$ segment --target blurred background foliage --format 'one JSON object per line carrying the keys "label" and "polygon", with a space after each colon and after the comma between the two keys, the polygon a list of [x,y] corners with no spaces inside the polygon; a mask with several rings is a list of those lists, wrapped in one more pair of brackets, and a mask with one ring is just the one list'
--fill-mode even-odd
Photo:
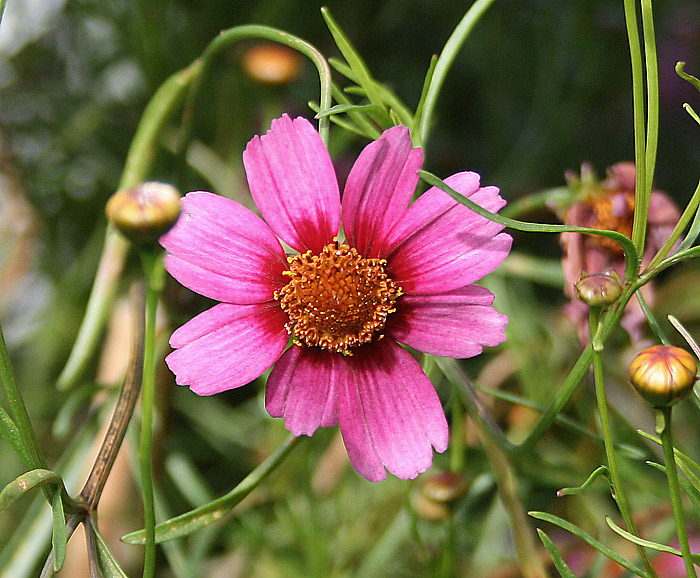
{"label": "blurred background foliage", "polygon": [[[104,204],[117,185],[131,139],[148,99],[167,77],[196,59],[221,29],[245,23],[265,24],[286,30],[316,45],[327,56],[339,55],[315,2],[297,0],[229,1],[219,0],[9,0],[0,33],[0,312],[26,401],[51,464],[64,452],[84,453],[90,434],[72,437],[81,427],[93,435],[120,376],[105,369],[105,358],[119,357],[129,330],[115,329],[115,341],[76,390],[60,393],[53,387],[83,315],[105,231]],[[481,173],[483,183],[498,185],[510,201],[565,183],[563,173],[589,161],[601,176],[607,166],[633,157],[631,82],[622,4],[619,0],[498,0],[477,25],[447,77],[426,151],[426,168],[442,177],[467,168]],[[177,576],[419,576],[451,564],[466,576],[517,576],[503,512],[477,439],[467,426],[464,474],[472,485],[450,519],[457,529],[413,515],[419,484],[392,479],[373,486],[346,469],[335,432],[324,431],[298,449],[236,517],[188,540],[183,550],[164,548]],[[204,400],[173,384],[164,370],[162,382],[160,485],[168,500],[167,515],[183,511],[229,490],[285,436],[280,420],[271,420],[262,410],[261,384]],[[317,75],[306,61],[297,77],[285,86],[265,86],[247,75],[241,64],[252,41],[231,48],[218,59],[196,103],[193,141],[184,164],[174,153],[178,122],[167,132],[151,178],[173,182],[181,191],[209,189],[250,204],[240,158],[245,143],[282,112],[312,116],[306,102],[318,99]],[[559,287],[533,283],[527,275],[500,273],[487,281],[510,320],[508,344],[463,366],[480,386],[510,390],[540,405],[546,404],[578,353],[574,332],[556,307],[564,301]],[[326,4],[376,76],[414,109],[431,56],[439,52],[469,4],[451,0],[329,0]],[[661,90],[660,135],[656,184],[684,205],[695,187],[700,169],[700,133],[680,105],[699,101],[697,92],[673,73],[675,61],[684,60],[691,75],[700,73],[700,14],[696,0],[655,1]],[[581,483],[602,460],[600,443],[559,424],[517,466],[526,508],[560,511],[594,533],[604,528],[602,514],[612,509],[604,482],[583,497],[554,499],[556,489]],[[643,464],[657,450],[639,439],[634,428],[653,429],[650,414],[625,386],[626,346],[622,335],[610,345],[611,398],[618,411],[618,434],[631,447],[626,465],[636,507],[661,536],[673,526],[655,523],[667,515],[662,475]],[[699,326],[696,265],[679,266],[662,283],[658,313],[675,313],[691,330]],[[528,431],[536,412],[485,396],[496,418],[514,440]],[[170,321],[164,321],[163,334],[208,305],[175,286],[168,292]],[[515,251],[549,259],[554,267],[561,253],[555,237],[516,234]],[[341,179],[363,142],[334,128],[331,142]],[[583,387],[568,415],[595,430],[593,391]],[[0,547],[16,537],[26,503],[0,517]],[[113,515],[122,534],[138,527],[138,508],[128,499]],[[24,469],[6,445],[0,443],[1,486]],[[698,437],[690,404],[679,412],[681,444]],[[138,568],[141,550],[128,547],[125,568]],[[449,408],[449,390],[436,372],[435,383]],[[533,220],[555,220],[547,211],[526,215]],[[119,492],[135,492],[126,472]],[[447,467],[449,456],[436,456],[436,466]],[[606,576],[600,562],[589,575]],[[697,443],[688,452],[697,459]]]}

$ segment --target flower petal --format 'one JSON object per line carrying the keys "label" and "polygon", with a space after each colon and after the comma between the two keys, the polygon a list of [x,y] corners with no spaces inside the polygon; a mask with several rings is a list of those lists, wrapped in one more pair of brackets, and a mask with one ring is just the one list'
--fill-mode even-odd
{"label": "flower petal", "polygon": [[272,417],[284,417],[286,428],[296,436],[305,435],[311,436],[317,428],[335,425],[338,421],[337,402],[338,361],[342,356],[336,353],[327,352],[320,349],[300,346],[292,346],[284,353],[271,372],[266,387],[266,408]]}
{"label": "flower petal", "polygon": [[[478,280],[501,264],[509,252],[512,240],[509,235],[500,232],[503,226],[476,214],[434,186],[423,194],[409,209],[392,231],[387,241],[387,247],[391,248],[387,257],[389,275],[402,287],[404,294],[437,294],[463,287]],[[479,187],[479,174],[464,171],[445,180],[448,185],[493,213],[505,204],[496,187]]]}
{"label": "flower petal", "polygon": [[348,177],[343,196],[343,225],[348,243],[369,259],[382,255],[383,240],[408,207],[419,178],[417,172],[422,166],[423,152],[420,148],[412,148],[408,127],[398,126],[385,131],[380,139],[366,146],[357,159]]}
{"label": "flower petal", "polygon": [[243,305],[219,304],[200,314],[175,331],[171,337],[170,344],[177,349],[166,357],[166,362],[175,375],[178,385],[188,385],[198,395],[210,395],[245,385],[262,374],[279,358],[288,342],[288,335],[284,327],[286,316],[275,301],[261,304]]}
{"label": "flower petal", "polygon": [[317,253],[338,234],[340,219],[340,198],[336,175],[329,154],[318,133],[306,119],[298,117],[293,120],[284,114],[280,119],[273,120],[271,129],[265,136],[255,136],[248,144],[243,154],[243,160],[252,196],[263,217],[279,237],[293,248],[302,253],[310,249]]}
{"label": "flower petal", "polygon": [[436,295],[402,296],[397,304],[397,311],[389,316],[386,328],[387,335],[417,350],[436,355],[457,358],[472,357],[481,353],[483,345],[494,346],[505,340],[505,328],[507,317],[496,312],[492,305],[494,297],[487,289],[473,284],[456,290]]}
{"label": "flower petal", "polygon": [[378,481],[386,477],[385,469],[402,479],[414,478],[432,465],[432,444],[438,452],[444,451],[448,444],[448,426],[438,397],[431,383],[411,355],[392,340],[386,339],[355,350],[354,356],[341,357],[343,375],[339,382],[339,396],[338,407],[340,427],[349,457],[356,470],[370,481]]}
{"label": "flower petal", "polygon": [[186,195],[181,201],[183,211],[177,223],[161,240],[161,245],[170,253],[166,257],[166,268],[172,276],[185,286],[209,298],[224,302],[247,303],[259,303],[271,300],[274,292],[286,283],[281,271],[288,267],[284,251],[274,234],[260,218],[235,201],[208,192],[194,192]]}

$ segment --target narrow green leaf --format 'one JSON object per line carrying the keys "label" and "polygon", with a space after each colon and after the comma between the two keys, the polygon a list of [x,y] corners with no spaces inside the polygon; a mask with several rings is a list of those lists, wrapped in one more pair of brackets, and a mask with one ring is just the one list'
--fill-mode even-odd
{"label": "narrow green leaf", "polygon": [[54,565],[54,572],[60,571],[64,564],[66,553],[66,546],[68,538],[62,496],[60,491],[55,491],[53,497],[52,503],[53,523],[52,542]]}
{"label": "narrow green leaf", "polygon": [[590,474],[590,475],[584,483],[577,487],[569,487],[560,489],[557,493],[558,496],[571,495],[575,495],[583,493],[598,477],[603,476],[609,479],[609,469],[605,466],[600,466]]}
{"label": "narrow green leaf", "polygon": [[[682,558],[682,553],[678,550],[669,546],[637,537],[618,526],[609,516],[605,517],[606,522],[611,529],[620,536],[633,543],[646,548],[675,555]],[[700,554],[692,554],[693,562],[700,564]]]}
{"label": "narrow green leaf", "polygon": [[699,124],[700,124],[700,117],[695,111],[690,104],[684,102],[683,107],[685,111]]}
{"label": "narrow green leaf", "polygon": [[114,557],[94,524],[89,524],[89,527],[95,539],[97,558],[98,564],[104,578],[129,578],[122,569]]}
{"label": "narrow green leaf", "polygon": [[352,111],[353,112],[362,112],[370,110],[376,110],[380,107],[374,104],[366,104],[362,105],[350,104],[338,104],[323,112],[319,112],[315,117],[319,119],[323,117],[345,113]]}
{"label": "narrow green leaf", "polygon": [[532,511],[528,513],[533,518],[548,522],[568,531],[578,537],[604,555],[625,568],[643,578],[650,578],[643,569],[639,568],[585,532],[585,531],[571,523],[557,516],[543,512],[538,512]]}
{"label": "narrow green leaf", "polygon": [[30,449],[25,445],[19,430],[7,412],[2,408],[0,408],[0,434],[8,443],[16,453],[28,467],[32,467],[32,458]]}
{"label": "narrow green leaf", "polygon": [[[700,513],[700,491],[696,488],[686,479],[679,476],[678,480],[680,485],[693,503],[697,512]],[[655,462],[647,461],[647,464],[657,469],[665,474],[666,472],[666,467]]]}
{"label": "narrow green leaf", "polygon": [[0,513],[4,512],[10,505],[20,498],[37,488],[50,484],[56,484],[60,486],[63,484],[61,476],[51,471],[43,469],[34,469],[19,476],[14,480],[5,486],[0,493]]}
{"label": "narrow green leaf", "polygon": [[[335,115],[330,118],[331,122],[344,129],[365,138],[372,140],[373,139],[345,117],[340,117]],[[307,104],[312,111],[316,113],[320,113],[320,108],[317,102],[313,101],[309,101]]]}
{"label": "narrow green leaf", "polygon": [[564,560],[561,554],[553,542],[541,529],[537,528],[537,532],[546,549],[549,553],[553,563],[560,574],[562,578],[576,578],[575,576]]}
{"label": "narrow green leaf", "polygon": [[420,97],[414,115],[413,122],[411,126],[411,132],[415,146],[422,146],[424,136],[420,131],[420,127],[424,110],[426,98],[433,78],[438,58],[435,54],[432,56],[424,81]]}
{"label": "narrow green leaf", "polygon": [[[235,487],[227,494],[209,503],[157,525],[155,529],[155,543],[161,543],[188,535],[221,519],[230,512],[232,508],[245,498],[248,494],[260,484],[264,478],[280,464],[299,439],[291,435],[262,463],[258,466]],[[124,542],[131,544],[145,544],[145,530],[140,530],[127,534],[120,539]]]}
{"label": "narrow green leaf", "polygon": [[[382,100],[380,92],[377,88],[377,83],[372,77],[365,63],[359,54],[352,45],[338,24],[332,17],[328,9],[324,7],[320,9],[322,14],[338,48],[357,78],[357,82],[364,90],[371,103],[382,106]],[[389,127],[391,122],[388,114],[384,113],[383,120],[380,124],[385,128]]]}
{"label": "narrow green leaf", "polygon": [[[674,455],[677,461],[677,465],[686,476],[692,485],[700,492],[700,466],[691,458],[676,448],[674,448]],[[637,433],[655,443],[661,446],[661,440],[657,436],[648,433],[641,430],[637,430]]]}

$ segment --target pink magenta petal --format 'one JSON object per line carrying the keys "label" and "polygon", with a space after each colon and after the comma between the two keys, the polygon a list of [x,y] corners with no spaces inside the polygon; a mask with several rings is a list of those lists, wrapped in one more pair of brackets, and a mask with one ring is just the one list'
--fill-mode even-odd
{"label": "pink magenta petal", "polygon": [[365,257],[372,258],[382,255],[383,240],[408,207],[418,180],[418,171],[422,166],[423,154],[421,149],[412,149],[408,127],[398,126],[385,131],[380,139],[368,145],[357,159],[348,177],[343,197],[343,225],[348,243],[353,246]]}
{"label": "pink magenta petal", "polygon": [[288,334],[284,327],[287,317],[275,301],[261,304],[243,305],[219,304],[200,314],[178,329],[171,335],[170,344],[176,350],[166,357],[167,364],[176,377],[177,385],[188,385],[198,395],[209,395],[243,386],[261,375],[279,358],[288,342]]}
{"label": "pink magenta petal", "polygon": [[340,219],[340,198],[336,175],[328,152],[318,133],[306,119],[298,117],[293,120],[284,114],[280,119],[273,120],[271,130],[264,136],[255,136],[248,144],[243,154],[243,160],[250,189],[255,202],[263,217],[279,237],[293,248],[302,253],[309,249],[317,253],[338,234]]}
{"label": "pink magenta petal", "polygon": [[208,192],[197,192],[186,195],[182,200],[182,214],[176,225],[160,241],[167,252],[166,267],[170,274],[187,287],[205,296],[219,301],[241,303],[258,303],[271,300],[274,292],[287,282],[281,272],[287,268],[286,256],[282,247],[274,234],[260,218],[241,205],[229,199]]}
{"label": "pink magenta petal", "polygon": [[284,418],[286,428],[295,435],[312,435],[318,427],[334,426],[338,421],[337,404],[338,361],[343,358],[340,354],[315,348],[292,346],[284,353],[271,372],[266,387],[266,407],[271,416]]}
{"label": "pink magenta petal", "polygon": [[432,465],[432,445],[440,453],[448,446],[448,426],[438,397],[431,383],[413,357],[391,339],[385,339],[356,349],[352,356],[342,357],[344,375],[339,382],[339,396],[338,407],[340,427],[349,457],[356,470],[370,481],[378,481],[386,477],[385,469],[402,479],[414,478]]}
{"label": "pink magenta petal", "polygon": [[461,358],[472,357],[481,353],[483,346],[495,346],[505,340],[505,328],[507,317],[496,312],[492,305],[494,297],[486,288],[470,285],[450,292],[434,295],[404,295],[397,304],[397,311],[389,316],[385,330],[387,335],[419,351],[446,357]]}
{"label": "pink magenta petal", "polygon": [[[391,248],[387,257],[389,274],[401,287],[405,294],[437,294],[463,287],[478,280],[495,269],[506,257],[513,241],[509,235],[500,233],[502,226],[476,214],[434,186],[423,194],[409,209],[392,231],[386,245]],[[496,187],[479,187],[479,174],[464,171],[445,180],[448,185],[488,210],[496,213],[505,203]]]}

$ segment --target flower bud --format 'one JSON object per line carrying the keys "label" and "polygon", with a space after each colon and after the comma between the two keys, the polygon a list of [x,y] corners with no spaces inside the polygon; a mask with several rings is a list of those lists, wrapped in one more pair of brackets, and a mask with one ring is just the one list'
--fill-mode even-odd
{"label": "flower bud", "polygon": [[622,292],[622,287],[618,277],[615,271],[609,270],[604,272],[590,275],[583,275],[574,286],[578,299],[587,305],[600,307],[612,304],[619,298]]}
{"label": "flower bud", "polygon": [[445,471],[427,479],[421,486],[412,501],[413,508],[417,515],[424,519],[432,521],[440,521],[449,515],[451,505],[468,491],[469,485],[465,477],[453,472]]}
{"label": "flower bud", "polygon": [[244,70],[250,78],[263,84],[272,85],[286,85],[297,77],[301,69],[301,60],[298,53],[284,46],[277,44],[260,44],[248,49],[243,57],[242,64]]}
{"label": "flower bud", "polygon": [[132,189],[116,191],[108,201],[106,207],[106,215],[109,220],[122,234],[135,243],[140,244],[154,243],[176,223],[180,213],[180,195],[176,189],[169,184],[158,182],[145,182]]}
{"label": "flower bud", "polygon": [[655,407],[669,406],[683,399],[692,391],[696,378],[697,366],[695,358],[685,350],[675,346],[657,345],[645,349],[634,358],[630,365],[629,373],[631,383],[644,399]]}

